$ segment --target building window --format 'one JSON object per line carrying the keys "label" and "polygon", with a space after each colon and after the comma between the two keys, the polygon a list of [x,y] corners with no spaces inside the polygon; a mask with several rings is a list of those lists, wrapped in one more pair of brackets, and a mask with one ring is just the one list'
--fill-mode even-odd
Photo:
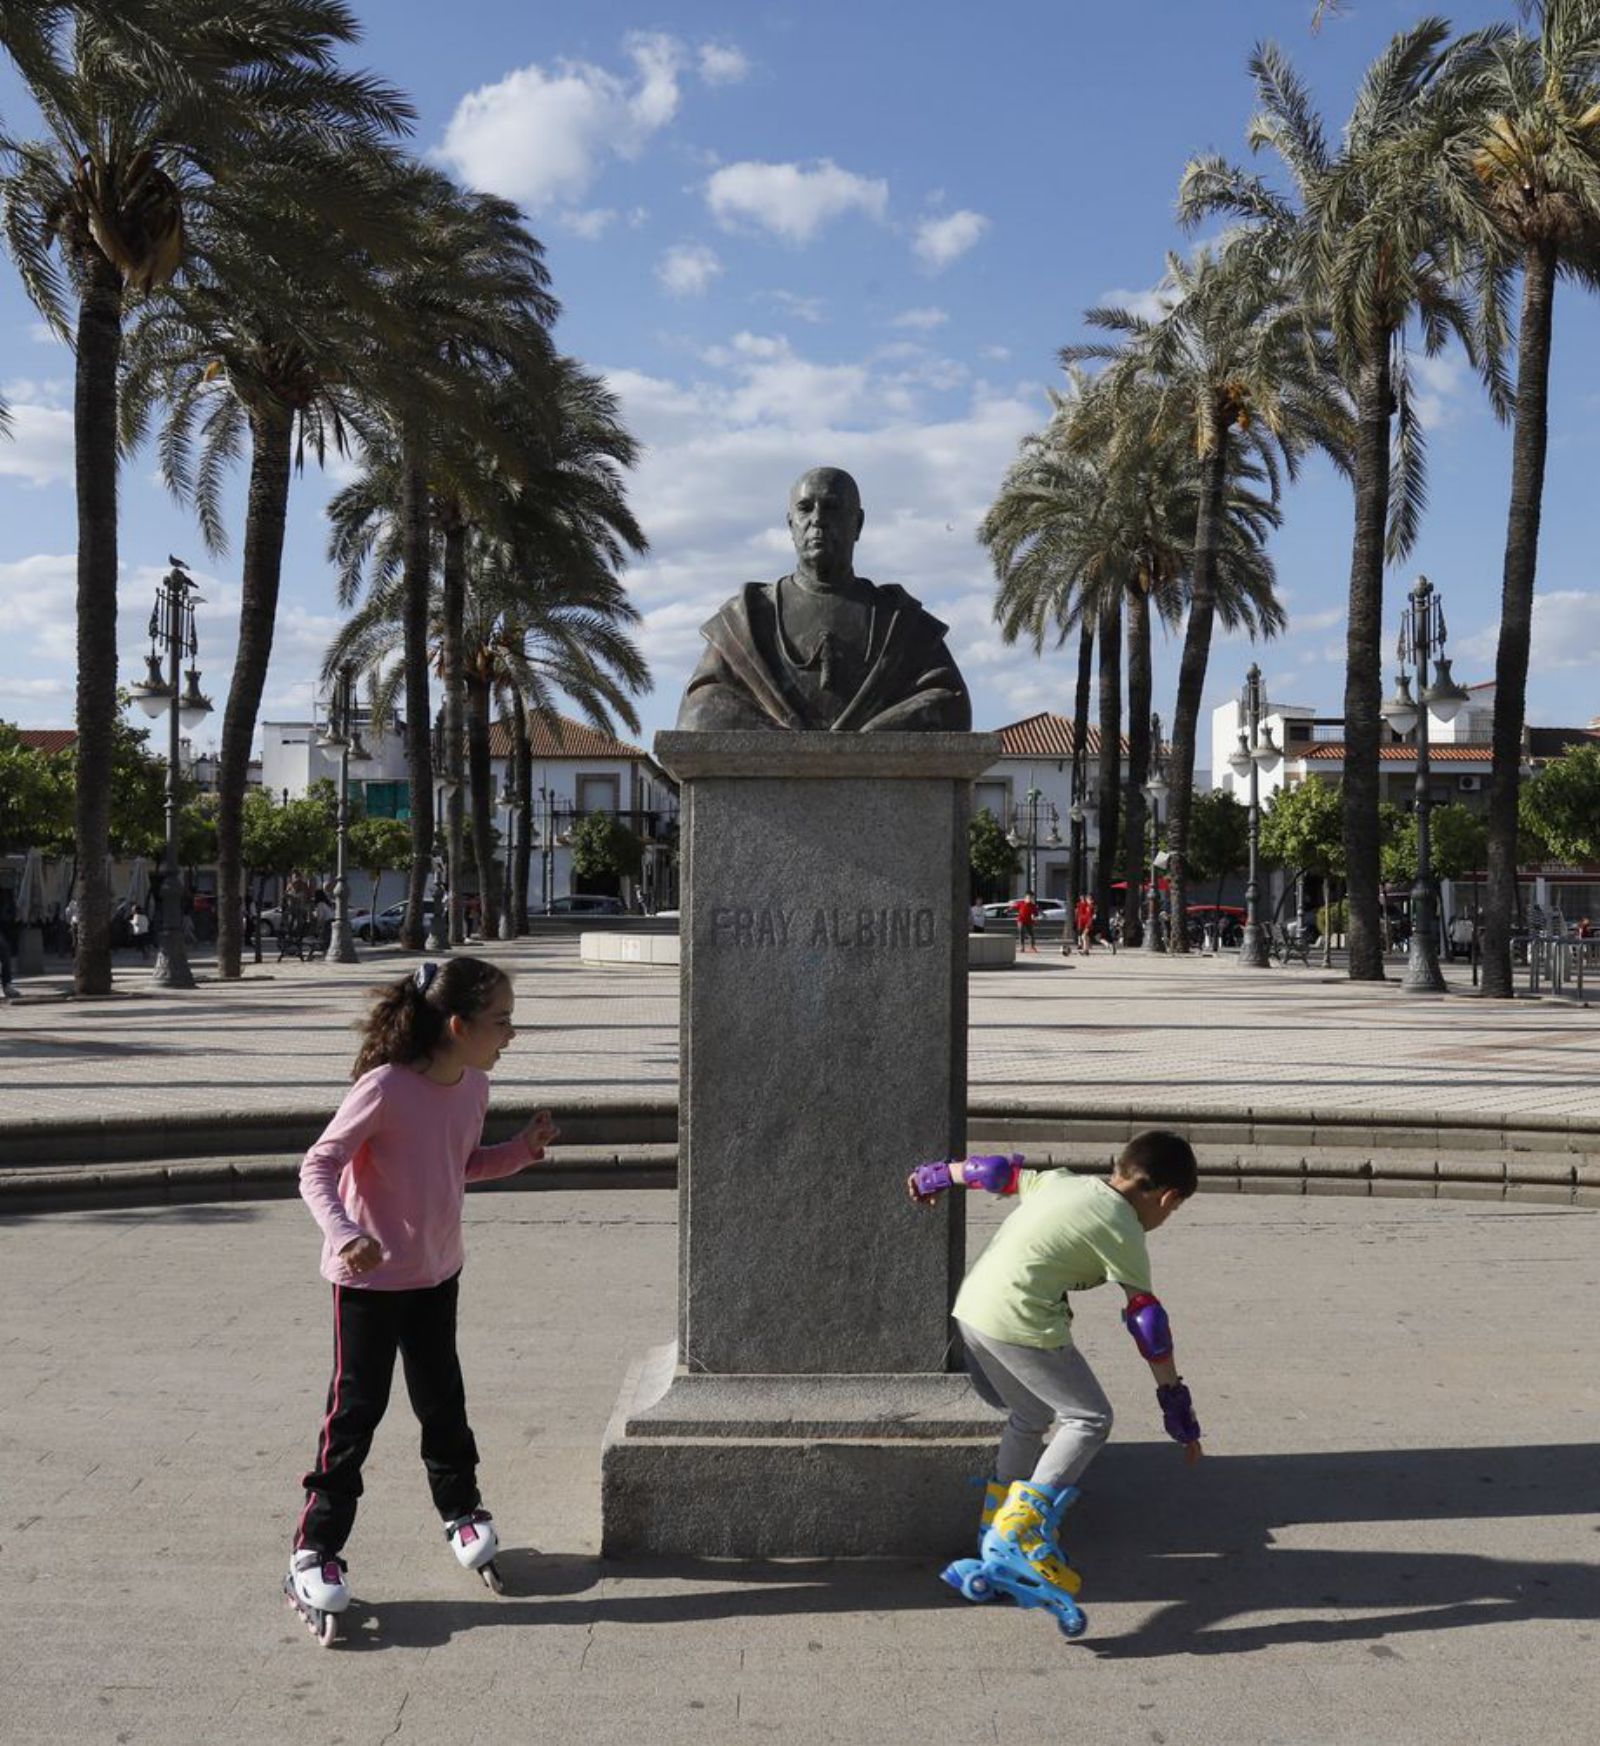
{"label": "building window", "polygon": [[614,774],[580,774],[576,781],[577,810],[581,816],[594,812],[606,812],[614,814],[620,811],[620,777]]}

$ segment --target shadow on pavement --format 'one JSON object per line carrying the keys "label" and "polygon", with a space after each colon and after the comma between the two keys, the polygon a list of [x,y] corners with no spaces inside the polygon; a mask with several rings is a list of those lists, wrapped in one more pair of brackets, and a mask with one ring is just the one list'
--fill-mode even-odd
{"label": "shadow on pavement", "polygon": [[[1590,1445],[1356,1451],[1301,1455],[1213,1456],[1192,1472],[1177,1466],[1168,1445],[1124,1445],[1107,1452],[1090,1491],[1066,1519],[1065,1544],[1083,1569],[1091,1629],[1086,1645],[1105,1658],[1253,1652],[1279,1645],[1365,1641],[1375,1658],[1404,1658],[1378,1638],[1499,1623],[1600,1618],[1600,1526],[1573,1527],[1571,1563],[1548,1563],[1496,1557],[1470,1550],[1474,1524],[1497,1518],[1591,1516],[1600,1513],[1600,1460]],[[498,1558],[509,1592],[503,1600],[401,1601],[351,1608],[350,1648],[432,1647],[468,1630],[507,1625],[689,1624],[735,1618],[962,1609],[937,1578],[938,1561],[788,1561],[610,1560],[509,1549]],[[1380,1523],[1384,1550],[1276,1545],[1278,1529]],[[1095,1601],[1136,1606],[1146,1618],[1121,1638],[1095,1636]],[[1442,1551],[1409,1545],[1406,1524],[1449,1522],[1470,1549]]]}

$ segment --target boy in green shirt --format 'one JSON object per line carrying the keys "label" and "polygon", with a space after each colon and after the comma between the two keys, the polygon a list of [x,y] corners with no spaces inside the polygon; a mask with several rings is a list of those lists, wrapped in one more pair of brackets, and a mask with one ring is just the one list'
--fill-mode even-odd
{"label": "boy in green shirt", "polygon": [[967,1275],[954,1306],[974,1386],[982,1398],[1008,1414],[994,1475],[987,1488],[978,1560],[958,1560],[943,1575],[969,1599],[988,1599],[998,1588],[1029,1606],[1048,1605],[1069,1637],[1081,1634],[1086,1622],[1074,1599],[1082,1581],[1055,1544],[1061,1514],[1079,1494],[1076,1482],[1105,1442],[1113,1422],[1111,1405],[1072,1338],[1069,1295],[1114,1280],[1127,1293],[1123,1319],[1154,1376],[1166,1428],[1191,1463],[1201,1458],[1200,1430],[1189,1393],[1175,1367],[1169,1321],[1153,1290],[1146,1240],[1196,1191],[1198,1171],[1193,1150],[1180,1135],[1158,1130],[1136,1136],[1119,1156],[1109,1181],[1058,1171],[1023,1171],[1020,1158],[983,1157],[919,1167],[907,1180],[912,1197],[928,1205],[948,1186],[981,1187],[1000,1194],[1020,1194],[1020,1201]]}

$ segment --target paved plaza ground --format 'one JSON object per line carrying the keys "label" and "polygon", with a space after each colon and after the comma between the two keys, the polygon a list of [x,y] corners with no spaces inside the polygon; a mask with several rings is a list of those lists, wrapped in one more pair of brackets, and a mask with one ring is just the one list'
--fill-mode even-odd
{"label": "paved plaza ground", "polygon": [[[1591,1208],[1491,1201],[1202,1193],[1153,1243],[1209,1453],[1193,1472],[1163,1438],[1148,1379],[1103,1292],[1084,1298],[1076,1330],[1115,1403],[1119,1422],[1064,1535],[1085,1573],[1090,1635],[1069,1645],[1042,1615],[966,1605],[936,1581],[937,1563],[620,1563],[598,1559],[599,1445],[627,1367],[674,1328],[676,1196],[619,1189],[472,1195],[462,1343],[486,1497],[507,1531],[509,1596],[498,1601],[454,1564],[431,1517],[401,1389],[377,1442],[355,1539],[351,1643],[323,1653],[277,1590],[331,1356],[314,1225],[293,1199],[0,1215],[0,1746],[80,1746],[572,1742],[1083,1742],[1091,1746],[1554,1746],[1592,1738],[1600,1690],[1600,1385],[1590,1311],[1600,1287],[1600,1214]],[[972,981],[974,1098],[1078,1097],[1084,1109],[1398,1111],[1600,1120],[1595,1013],[1560,1004],[1416,998],[1304,967],[1262,973],[1129,955],[1035,962]],[[0,1156],[12,1120],[334,1105],[344,1086],[362,990],[407,961],[383,952],[358,968],[267,964],[240,986],[160,994],[134,969],[104,1003],[28,997],[0,1014]],[[615,1100],[674,1090],[678,1039],[674,975],[584,969],[571,940],[490,948],[516,973],[522,1034],[496,1078],[497,1097]],[[985,1241],[999,1209],[977,1202],[969,1249]]]}
{"label": "paved plaza ground", "polygon": [[276,1592],[329,1363],[328,1312],[311,1221],[295,1201],[0,1218],[0,1738],[9,1746],[225,1746],[776,1741],[796,1745],[1072,1741],[1098,1746],[1562,1746],[1592,1738],[1600,1690],[1600,1468],[1593,1451],[1600,1389],[1588,1315],[1600,1285],[1600,1214],[1437,1200],[1355,1201],[1203,1194],[1155,1240],[1156,1264],[1206,1434],[1207,1460],[1190,1472],[1160,1430],[1148,1379],[1102,1291],[1082,1300],[1077,1331],[1112,1396],[1119,1422],[1064,1536],[1084,1570],[1091,1634],[1072,1645],[1041,1615],[966,1605],[936,1581],[936,1563],[616,1564],[597,1559],[599,1442],[629,1360],[671,1332],[676,1198],[666,1193],[476,1195],[470,1200],[462,1343],[487,1499],[507,1532],[509,1597],[497,1601],[455,1565],[431,1517],[401,1390],[377,1441],[351,1554],[355,1593],[349,1646],[321,1652]]}
{"label": "paved plaza ground", "polygon": [[[1066,959],[1046,953],[971,979],[970,1086],[975,1101],[1073,1098],[1080,1108],[1175,1114],[1251,1109],[1266,1113],[1391,1111],[1429,1119],[1544,1117],[1600,1124],[1600,1011],[1557,1000],[1483,1001],[1472,996],[1465,966],[1451,966],[1452,995],[1408,996],[1397,984],[1351,984],[1341,971],[1296,965],[1253,973],[1224,958],[1099,953]],[[355,1046],[351,1026],[373,981],[416,961],[383,947],[358,966],[267,962],[234,985],[206,979],[192,992],[154,990],[147,968],[119,966],[116,997],[92,1003],[40,997],[65,985],[57,978],[24,985],[25,999],[0,1010],[0,1149],[6,1120],[77,1120],[126,1114],[331,1108],[342,1094]],[[576,936],[484,946],[516,975],[520,1037],[495,1077],[501,1097],[608,1102],[675,1094],[678,1062],[678,982],[676,970],[587,968],[579,960]]]}

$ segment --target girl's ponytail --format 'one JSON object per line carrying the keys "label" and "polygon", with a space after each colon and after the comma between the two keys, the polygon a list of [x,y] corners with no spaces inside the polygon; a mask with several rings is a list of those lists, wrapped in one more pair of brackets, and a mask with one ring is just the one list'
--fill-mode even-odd
{"label": "girl's ponytail", "polygon": [[472,1018],[484,1009],[507,978],[499,968],[481,959],[462,957],[439,964],[429,961],[395,982],[376,990],[373,1006],[358,1027],[362,1041],[352,1071],[352,1080],[386,1064],[408,1065],[429,1060],[445,1040],[450,1017]]}

